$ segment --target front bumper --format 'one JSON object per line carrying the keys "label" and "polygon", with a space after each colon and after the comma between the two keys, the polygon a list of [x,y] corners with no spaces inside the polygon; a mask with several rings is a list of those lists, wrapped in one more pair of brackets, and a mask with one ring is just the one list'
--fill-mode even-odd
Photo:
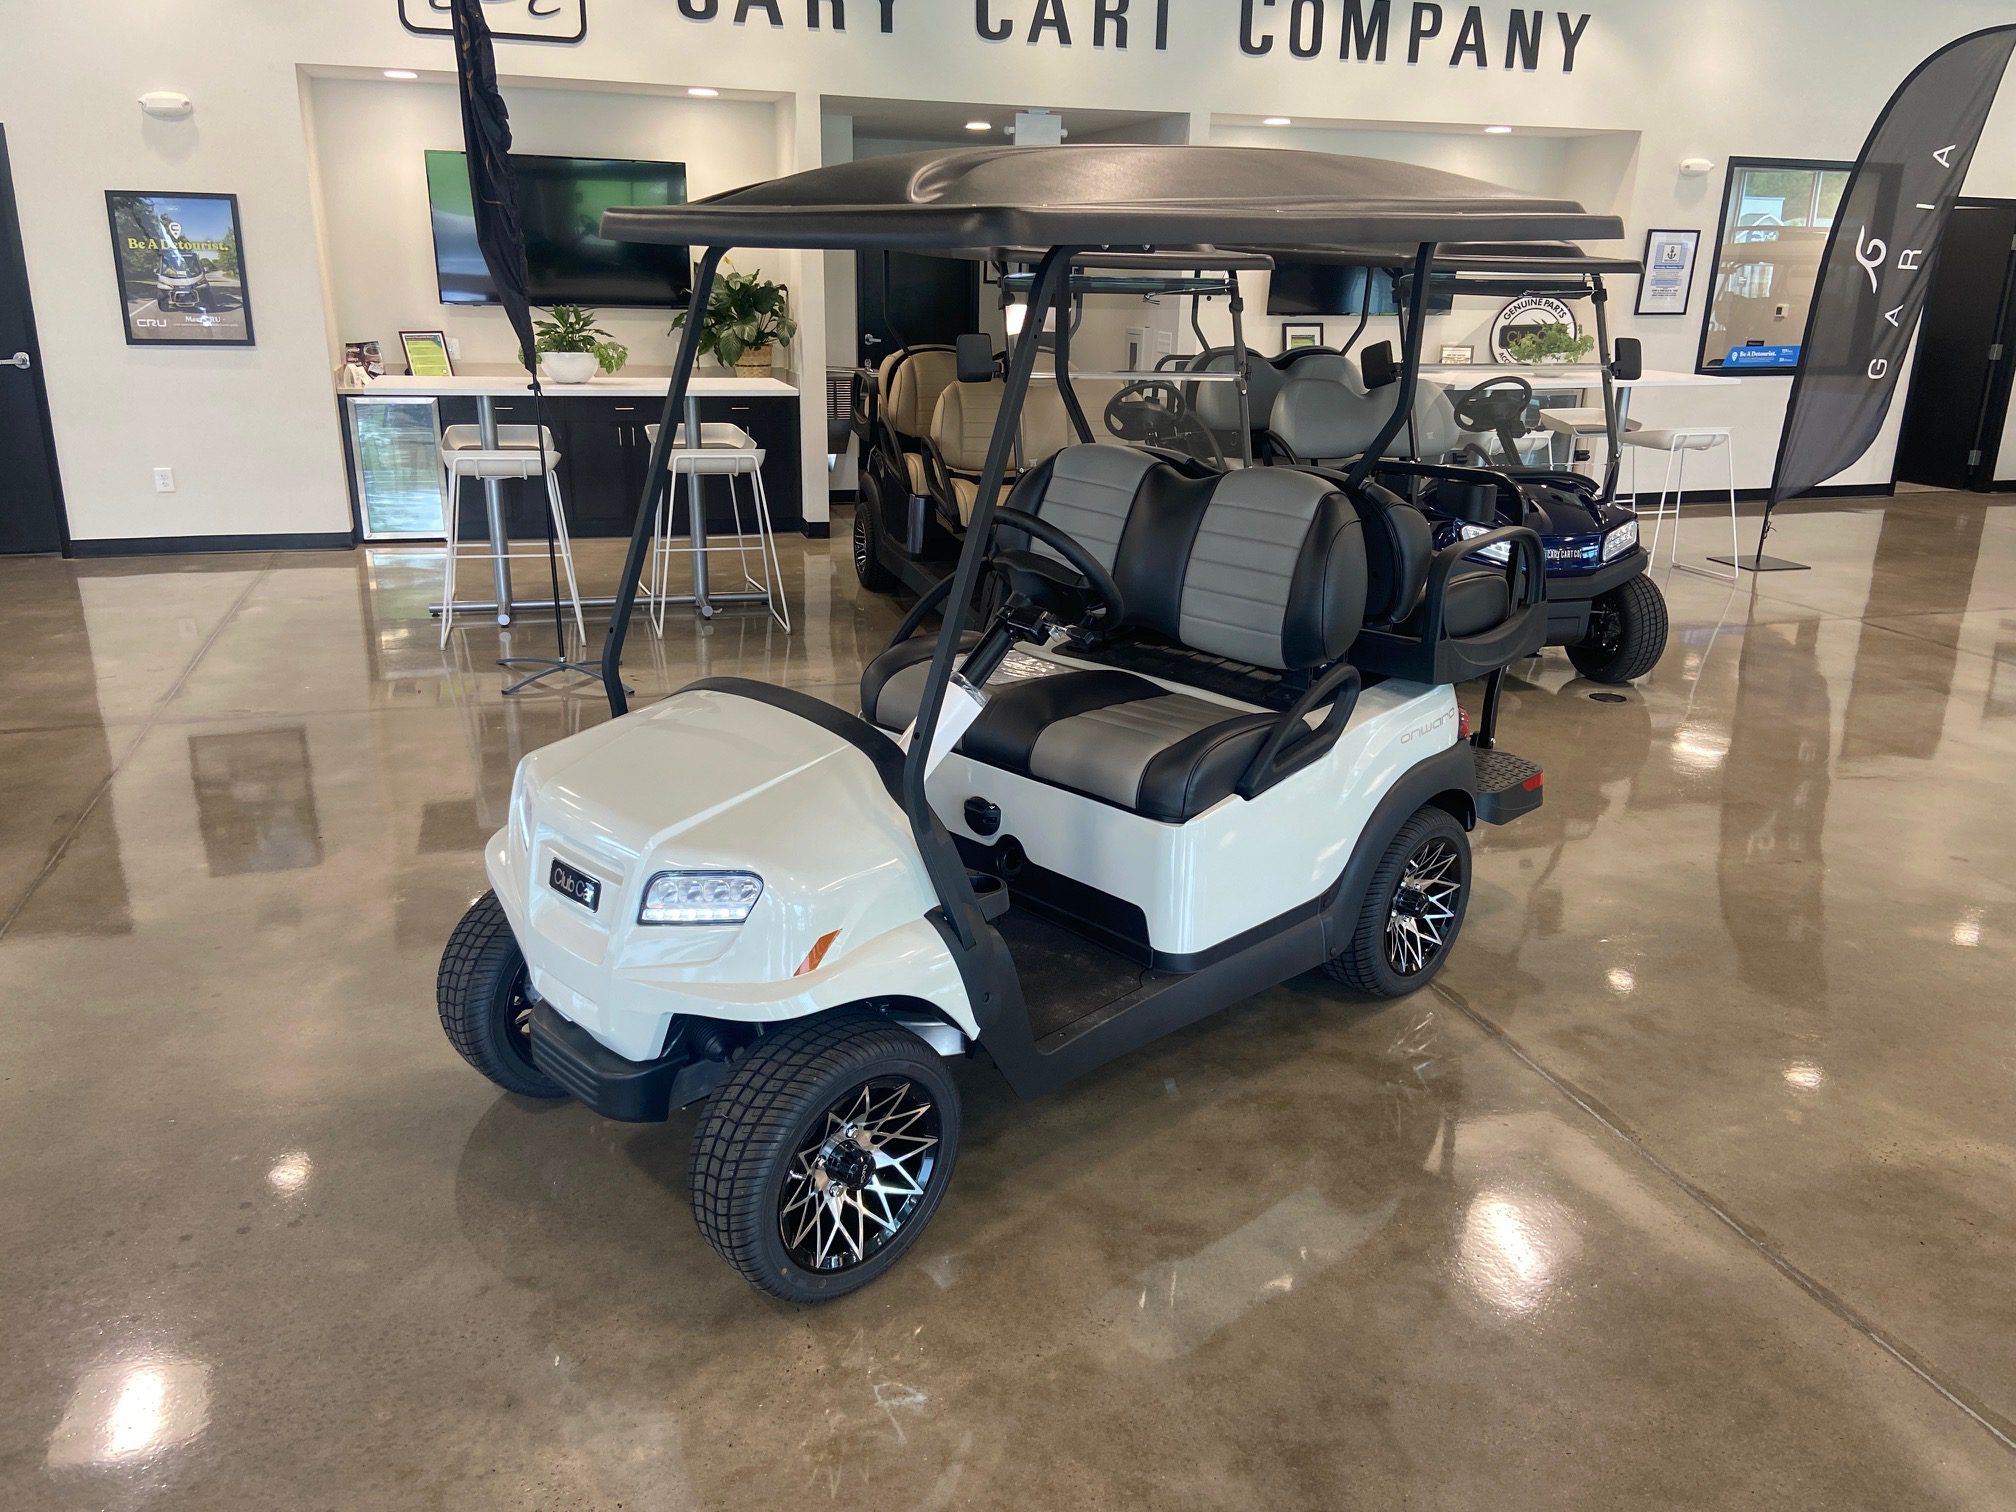
{"label": "front bumper", "polygon": [[549,1003],[535,1004],[531,1020],[531,1046],[534,1063],[580,1101],[604,1117],[627,1122],[665,1121],[671,1110],[705,1098],[724,1079],[726,1061],[693,1058],[683,1043],[655,1061],[631,1062],[598,1042],[588,1031],[562,1017]]}

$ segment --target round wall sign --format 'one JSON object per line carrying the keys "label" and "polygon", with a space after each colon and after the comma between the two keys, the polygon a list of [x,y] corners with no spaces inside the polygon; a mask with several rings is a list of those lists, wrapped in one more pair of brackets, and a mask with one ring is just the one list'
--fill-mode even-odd
{"label": "round wall sign", "polygon": [[[1565,326],[1571,339],[1580,337],[1579,323],[1572,309],[1560,299],[1537,296],[1525,296],[1507,303],[1494,318],[1490,330],[1491,350],[1496,361],[1508,363],[1519,361],[1507,348],[1508,341],[1538,333],[1542,327],[1554,324]],[[1539,360],[1563,363],[1576,359],[1564,354]]]}

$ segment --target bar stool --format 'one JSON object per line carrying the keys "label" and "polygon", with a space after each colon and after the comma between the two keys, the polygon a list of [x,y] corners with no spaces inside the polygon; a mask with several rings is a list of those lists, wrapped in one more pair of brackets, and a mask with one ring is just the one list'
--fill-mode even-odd
{"label": "bar stool", "polygon": [[[1668,460],[1656,511],[1650,557],[1656,562],[1659,539],[1670,500],[1675,532],[1669,552],[1669,562],[1676,566],[1681,499],[1684,492],[1685,459],[1688,452],[1722,450],[1725,458],[1732,542],[1731,563],[1741,555],[1738,531],[1732,436],[1728,428],[1698,426],[1674,429],[1640,429],[1628,432],[1622,439],[1630,460],[1630,493],[1632,509],[1642,515],[1636,483],[1636,452],[1643,449],[1667,453]],[[1732,564],[1729,575],[1731,580],[1738,580],[1740,575]],[[1718,578],[1721,573],[1704,573]]]}
{"label": "bar stool", "polygon": [[[660,504],[649,573],[653,631],[662,637],[674,547],[671,538],[673,506],[679,477],[686,477],[689,512],[689,546],[697,566],[702,552],[736,550],[746,586],[760,594],[769,612],[786,632],[790,629],[788,607],[781,592],[781,566],[761,468],[767,454],[744,429],[731,423],[702,421],[700,448],[688,446],[685,424],[677,425],[667,464],[673,479]],[[733,543],[714,544],[703,527],[695,531],[692,525],[705,505],[698,482],[704,477],[726,477],[735,524]],[[742,518],[737,479],[748,479],[756,528],[756,557],[764,576],[759,582],[749,570],[749,540]],[[655,424],[646,426],[647,439],[654,447],[661,427]]]}
{"label": "bar stool", "polygon": [[[1608,439],[1609,431],[1607,413],[1600,407],[1563,407],[1540,410],[1540,423],[1547,431],[1569,437],[1571,470],[1576,459],[1575,450],[1580,443],[1593,438]],[[1622,428],[1627,433],[1642,429],[1640,422],[1626,419]]]}
{"label": "bar stool", "polygon": [[[439,455],[447,476],[446,543],[441,618],[441,646],[447,647],[453,619],[458,559],[463,554],[459,540],[460,486],[463,479],[544,479],[558,557],[564,570],[577,630],[585,646],[585,624],[562,503],[554,470],[560,458],[550,429],[524,424],[508,424],[496,426],[497,447],[485,449],[478,425],[460,424],[444,428]],[[483,555],[508,559],[544,554],[510,551],[507,543],[490,542]]]}

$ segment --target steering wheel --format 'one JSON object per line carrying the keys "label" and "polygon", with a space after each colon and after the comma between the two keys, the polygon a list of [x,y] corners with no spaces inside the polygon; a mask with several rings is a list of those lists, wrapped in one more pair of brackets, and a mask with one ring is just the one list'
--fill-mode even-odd
{"label": "steering wheel", "polygon": [[1137,379],[1126,384],[1106,402],[1103,419],[1110,434],[1125,442],[1150,445],[1174,444],[1223,470],[1227,464],[1222,448],[1209,428],[1199,422],[1177,384],[1164,379]]}
{"label": "steering wheel", "polygon": [[1474,387],[1453,401],[1454,419],[1466,431],[1495,434],[1500,442],[1504,461],[1516,464],[1519,459],[1517,440],[1523,425],[1523,418],[1533,398],[1533,386],[1524,377],[1509,374],[1493,377]]}
{"label": "steering wheel", "polygon": [[[995,528],[1016,530],[1051,548],[1062,560],[1027,549],[995,549],[987,560],[988,569],[1000,579],[1008,594],[1011,622],[1017,607],[1028,606],[1067,628],[1080,632],[1117,626],[1125,617],[1125,598],[1109,571],[1080,543],[1052,523],[1017,509],[1002,507],[995,512]],[[1020,626],[1034,637],[1035,626]]]}

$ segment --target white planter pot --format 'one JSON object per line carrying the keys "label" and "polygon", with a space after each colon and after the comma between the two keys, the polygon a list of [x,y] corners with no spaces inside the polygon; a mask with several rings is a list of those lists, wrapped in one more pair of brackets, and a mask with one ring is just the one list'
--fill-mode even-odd
{"label": "white planter pot", "polygon": [[599,370],[598,360],[594,353],[574,353],[553,352],[543,354],[541,365],[547,377],[556,384],[586,384],[593,380]]}

